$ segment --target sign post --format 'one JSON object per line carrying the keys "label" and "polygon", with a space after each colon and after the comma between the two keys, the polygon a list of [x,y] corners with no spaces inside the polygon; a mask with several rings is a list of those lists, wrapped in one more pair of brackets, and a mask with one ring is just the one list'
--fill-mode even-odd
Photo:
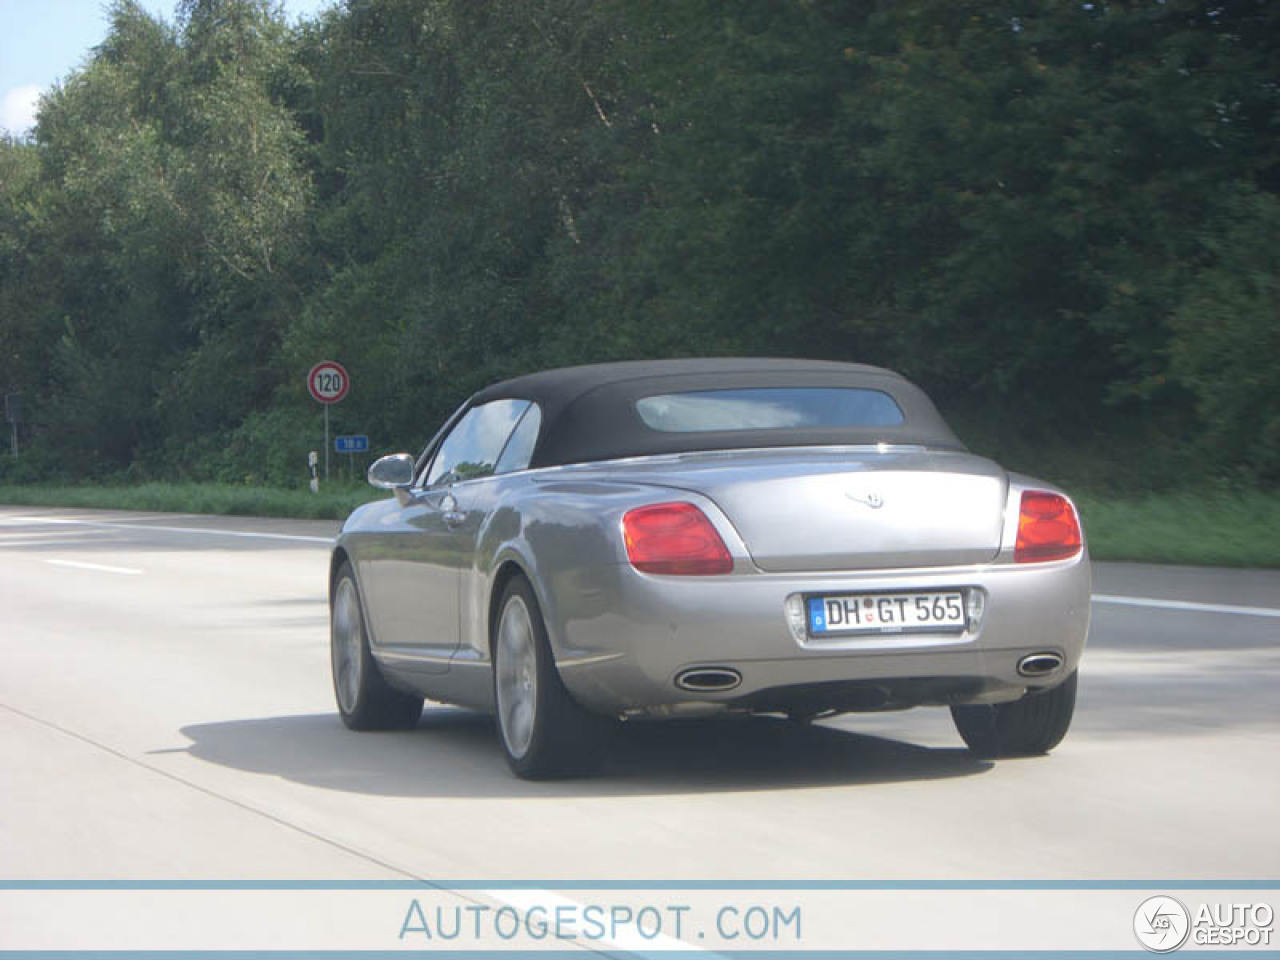
{"label": "sign post", "polygon": [[314,365],[308,373],[307,386],[312,398],[323,405],[324,413],[324,425],[325,477],[328,481],[330,473],[329,407],[345,398],[350,388],[350,377],[342,365],[333,361],[323,361]]}

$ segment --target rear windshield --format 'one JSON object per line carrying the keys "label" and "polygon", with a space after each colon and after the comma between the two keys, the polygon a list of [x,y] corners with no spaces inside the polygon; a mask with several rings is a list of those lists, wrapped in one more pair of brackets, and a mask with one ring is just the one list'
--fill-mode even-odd
{"label": "rear windshield", "polygon": [[859,388],[800,387],[796,388],[761,388],[710,390],[649,396],[636,401],[636,409],[643,422],[653,430],[675,433],[781,429],[815,427],[875,427],[901,425],[904,421],[903,412],[891,396],[878,390]]}

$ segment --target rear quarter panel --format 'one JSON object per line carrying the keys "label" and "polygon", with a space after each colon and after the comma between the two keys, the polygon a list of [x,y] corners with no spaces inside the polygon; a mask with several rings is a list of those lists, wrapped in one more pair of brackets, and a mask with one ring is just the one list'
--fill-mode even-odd
{"label": "rear quarter panel", "polygon": [[621,515],[635,506],[667,498],[662,489],[644,485],[548,477],[536,471],[488,485],[467,508],[484,518],[477,533],[475,560],[463,583],[463,633],[460,657],[473,660],[489,660],[489,633],[498,591],[514,567],[531,582],[540,604],[552,647],[559,662],[582,654],[566,646],[566,623],[596,621],[603,632],[618,609],[620,572],[627,559],[620,531]]}

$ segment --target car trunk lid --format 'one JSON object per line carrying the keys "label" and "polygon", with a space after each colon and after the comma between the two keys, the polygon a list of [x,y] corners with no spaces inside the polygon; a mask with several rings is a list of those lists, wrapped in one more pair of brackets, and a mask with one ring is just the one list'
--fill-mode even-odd
{"label": "car trunk lid", "polygon": [[914,448],[885,450],[874,448],[818,452],[741,452],[734,456],[687,456],[662,479],[651,475],[645,479],[706,495],[721,508],[742,537],[756,565],[768,572],[851,570],[977,564],[993,560],[1001,549],[1008,484],[1007,474],[993,462],[965,453]]}

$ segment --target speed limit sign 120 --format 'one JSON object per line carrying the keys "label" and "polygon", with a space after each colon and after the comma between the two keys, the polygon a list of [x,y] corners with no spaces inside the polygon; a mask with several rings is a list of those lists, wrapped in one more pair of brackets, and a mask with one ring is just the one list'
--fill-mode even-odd
{"label": "speed limit sign 120", "polygon": [[314,365],[308,374],[307,385],[311,396],[318,402],[324,404],[334,404],[339,402],[347,395],[350,385],[349,374],[341,364],[331,361],[324,361]]}

